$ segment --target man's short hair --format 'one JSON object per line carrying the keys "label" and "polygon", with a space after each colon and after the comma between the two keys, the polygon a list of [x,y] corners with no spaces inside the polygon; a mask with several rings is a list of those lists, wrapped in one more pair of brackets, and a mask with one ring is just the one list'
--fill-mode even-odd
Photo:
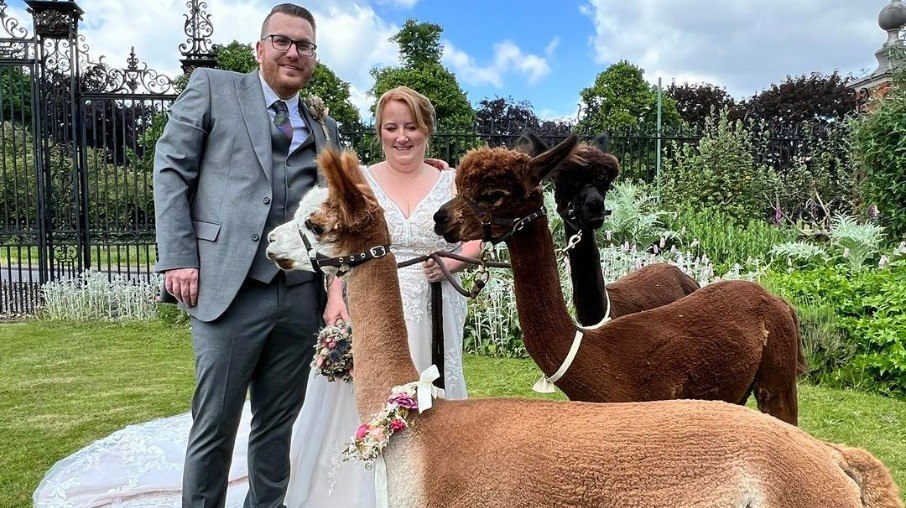
{"label": "man's short hair", "polygon": [[269,20],[274,14],[279,13],[301,18],[303,18],[311,24],[313,30],[316,30],[316,25],[315,20],[311,12],[307,9],[298,5],[290,3],[283,3],[274,7],[264,20],[262,24],[261,35],[261,39],[271,34],[267,33]]}

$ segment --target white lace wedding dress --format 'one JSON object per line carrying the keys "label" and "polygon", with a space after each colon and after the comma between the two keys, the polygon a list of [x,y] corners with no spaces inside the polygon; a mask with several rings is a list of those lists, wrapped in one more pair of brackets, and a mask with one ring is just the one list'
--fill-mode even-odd
{"label": "white lace wedding dress", "polygon": [[[50,469],[33,495],[35,508],[70,507],[168,508],[180,506],[183,462],[191,419],[190,413],[126,427],[61,460]],[[340,461],[340,451],[359,425],[352,384],[327,381],[325,377],[312,374],[309,378],[304,406],[294,425],[291,455],[291,476],[285,505],[289,508],[369,508],[375,505],[373,474],[360,464]],[[367,168],[362,168],[384,210],[393,241],[393,249],[398,262],[439,250],[451,250],[457,246],[447,243],[433,232],[433,213],[452,196],[453,171],[443,171],[433,189],[407,219],[382,190]],[[430,286],[419,264],[398,270],[411,352],[417,368],[420,372],[431,365]],[[444,281],[443,285],[445,354],[444,361],[446,398],[461,399],[467,396],[462,367],[462,344],[466,307],[464,298]],[[241,508],[247,489],[246,449],[251,411],[246,403],[233,456],[227,504],[228,508]]]}

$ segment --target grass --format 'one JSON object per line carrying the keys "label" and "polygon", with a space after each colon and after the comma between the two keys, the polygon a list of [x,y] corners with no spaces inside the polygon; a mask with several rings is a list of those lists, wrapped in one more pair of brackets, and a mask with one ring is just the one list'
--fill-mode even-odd
{"label": "grass", "polygon": [[[0,507],[30,507],[32,491],[52,464],[89,443],[130,424],[187,411],[193,387],[193,367],[188,328],[155,322],[139,324],[56,323],[30,322],[0,324],[0,503]],[[902,490],[906,494],[906,402],[868,394],[800,385],[800,422],[803,428],[821,439],[867,448],[889,466]],[[538,395],[530,390],[540,373],[531,361],[467,355],[464,362],[471,397],[508,396],[563,399],[562,394]]]}
{"label": "grass", "polygon": [[[156,262],[156,253],[154,243],[140,245],[131,244],[125,245],[110,245],[106,246],[93,244],[89,248],[91,264],[95,269],[99,267],[142,267],[153,266]],[[13,244],[0,245],[0,266],[20,266],[27,267],[31,266],[37,268],[39,256],[39,250],[37,246],[29,246]],[[69,256],[75,250],[70,245]]]}

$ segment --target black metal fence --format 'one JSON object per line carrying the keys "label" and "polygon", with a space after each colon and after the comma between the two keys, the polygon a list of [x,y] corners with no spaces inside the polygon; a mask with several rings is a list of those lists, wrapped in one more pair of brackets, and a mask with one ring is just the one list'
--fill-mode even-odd
{"label": "black metal fence", "polygon": [[[78,277],[85,269],[126,276],[138,280],[150,280],[155,257],[152,185],[153,147],[164,126],[166,109],[177,96],[176,80],[149,69],[131,52],[125,68],[114,68],[89,58],[88,46],[78,32],[82,11],[73,0],[26,0],[34,25],[27,28],[8,14],[5,0],[0,0],[0,197],[3,209],[0,219],[0,314],[33,312],[41,303],[40,286],[46,282]],[[621,159],[624,176],[653,180],[659,140],[665,157],[671,157],[673,145],[698,141],[694,133],[610,132],[612,151]],[[213,26],[201,0],[187,0],[185,31],[188,40],[179,47],[183,70],[215,65],[209,39]],[[513,146],[518,135],[463,133],[439,133],[431,139],[431,155],[455,165],[466,150],[479,145]],[[346,145],[355,147],[364,163],[376,162],[383,158],[373,130],[340,132]],[[771,165],[781,171],[805,145],[804,137],[780,137],[770,140]],[[565,138],[562,129],[554,133],[539,133],[551,143]]]}

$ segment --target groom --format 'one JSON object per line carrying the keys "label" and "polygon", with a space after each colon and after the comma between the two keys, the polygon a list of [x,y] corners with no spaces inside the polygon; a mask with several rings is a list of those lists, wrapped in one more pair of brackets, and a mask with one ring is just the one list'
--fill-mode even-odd
{"label": "groom", "polygon": [[248,392],[253,415],[248,448],[249,486],[245,507],[282,507],[289,476],[289,444],[293,423],[302,405],[316,333],[323,319],[333,323],[339,311],[327,299],[321,280],[309,272],[282,272],[265,257],[267,232],[290,219],[302,195],[320,180],[314,161],[316,154],[330,143],[338,144],[336,121],[329,117],[316,120],[297,96],[315,69],[315,21],[309,10],[293,4],[280,4],[265,18],[256,50],[259,69],[246,75],[202,68],[193,73],[187,87],[170,109],[168,123],[157,145],[154,169],[154,190],[158,251],[156,270],[165,274],[165,288],[190,314],[197,384],[192,403],[193,423],[189,438],[183,482],[183,507],[224,507],[231,458],[242,409]]}

